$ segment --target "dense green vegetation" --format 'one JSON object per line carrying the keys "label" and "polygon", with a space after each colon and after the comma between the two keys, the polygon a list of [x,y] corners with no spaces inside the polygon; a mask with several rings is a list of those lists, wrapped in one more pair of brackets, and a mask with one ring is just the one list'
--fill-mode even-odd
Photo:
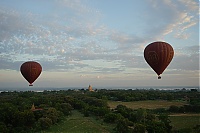
{"label": "dense green vegetation", "polygon": [[84,117],[84,115],[78,111],[77,110],[73,110],[71,115],[68,117],[64,117],[66,118],[57,124],[52,126],[47,130],[44,131],[44,133],[57,133],[61,132],[82,133],[103,133],[109,133],[113,132],[114,125],[113,124],[109,124],[105,123],[101,120],[97,119],[94,117]]}
{"label": "dense green vegetation", "polygon": [[[13,92],[0,92],[0,131],[4,133],[16,133],[20,132],[22,133],[47,131],[53,127],[64,124],[67,120],[67,125],[73,124],[67,129],[76,125],[92,124],[91,129],[80,129],[82,131],[90,132],[95,132],[98,130],[102,130],[105,132],[127,133],[131,132],[138,133],[142,133],[148,131],[148,133],[170,133],[187,132],[196,133],[200,131],[200,124],[196,118],[197,124],[193,123],[195,125],[186,128],[184,127],[175,128],[177,117],[173,116],[173,117],[169,114],[180,113],[186,114],[191,113],[200,113],[200,93],[196,91],[170,91],[148,90],[99,90],[95,92],[90,92],[81,88],[81,90],[70,90],[35,92],[30,91],[20,92],[15,91]],[[118,102],[142,102],[146,101],[149,105],[151,101],[166,101],[159,104],[169,103],[166,108],[166,105],[152,108],[146,108],[145,106],[137,108],[131,108],[128,106],[121,104],[116,105],[114,108],[110,108],[108,103],[113,101]],[[77,111],[81,112],[84,117],[78,121],[74,117]],[[112,125],[112,131],[104,125]],[[30,110],[33,104],[35,105],[35,109]],[[61,127],[60,126],[59,130],[67,130]],[[77,128],[71,128],[74,130],[80,130]],[[83,128],[88,126],[79,126]]]}
{"label": "dense green vegetation", "polygon": [[124,105],[130,108],[135,109],[143,108],[148,109],[166,108],[169,108],[171,106],[175,106],[180,107],[185,105],[186,104],[188,103],[185,101],[175,101],[159,100],[146,100],[144,101],[134,101],[130,102],[114,101],[108,101],[108,104],[110,108],[116,108],[118,104]]}

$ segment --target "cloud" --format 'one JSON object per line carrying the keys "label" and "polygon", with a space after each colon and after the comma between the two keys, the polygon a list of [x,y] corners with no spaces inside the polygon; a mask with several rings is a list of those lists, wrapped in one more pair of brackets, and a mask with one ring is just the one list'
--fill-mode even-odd
{"label": "cloud", "polygon": [[[1,69],[10,69],[19,70],[20,65],[23,61],[32,60],[38,61],[42,64],[45,69],[43,70],[51,71],[55,69],[59,71],[64,71],[68,69],[82,68],[87,67],[92,67],[88,65],[80,63],[83,60],[94,60],[103,59],[112,61],[117,59],[121,55],[118,55],[112,51],[108,50],[108,48],[100,44],[98,38],[109,42],[107,37],[108,33],[106,28],[102,26],[95,28],[89,26],[78,28],[68,27],[64,26],[54,23],[49,22],[45,25],[38,20],[38,22],[36,18],[33,20],[30,16],[29,21],[34,21],[36,22],[31,26],[36,28],[27,28],[30,26],[23,24],[23,22],[19,22],[24,26],[22,30],[20,26],[16,25],[16,33],[1,41],[1,49],[0,47],[1,52],[0,56],[3,57],[1,63]],[[118,70],[118,68],[108,69],[98,67],[94,68],[96,72],[103,72],[120,71],[121,69]],[[129,44],[129,40],[125,40],[125,44]],[[12,62],[14,67],[5,67],[8,65],[12,65]],[[117,39],[114,41],[120,45]],[[113,35],[111,40],[115,40]],[[8,16],[11,18],[14,16],[10,15]],[[63,26],[63,30],[59,32],[60,28],[61,30]],[[98,39],[90,38],[92,37],[96,37]],[[21,16],[18,16],[19,20]],[[24,34],[28,32],[30,34]],[[6,31],[9,32],[9,30]]]}
{"label": "cloud", "polygon": [[149,23],[156,23],[156,25],[148,30],[147,32],[148,34],[152,33],[152,35],[166,35],[172,33],[174,34],[174,38],[175,37],[183,39],[187,39],[189,35],[184,32],[191,27],[198,24],[198,3],[195,1],[179,0],[175,1],[169,0],[162,0],[164,1],[156,0],[149,0],[151,6],[153,7],[149,9],[153,15],[150,15],[150,19],[149,17],[147,21]]}
{"label": "cloud", "polygon": [[189,0],[191,1],[185,0],[177,0],[180,2],[181,6],[183,6],[190,10],[192,10],[196,12],[199,8],[198,3],[198,1],[196,0]]}
{"label": "cloud", "polygon": [[[150,67],[145,62],[143,56],[143,50],[145,45],[152,41],[172,33],[178,38],[188,38],[187,29],[197,24],[196,23],[196,17],[193,12],[197,11],[195,2],[177,1],[172,1],[166,0],[162,1],[158,0],[150,1],[153,5],[149,5],[152,14],[149,10],[148,16],[144,18],[145,28],[143,36],[141,36],[136,33],[129,34],[107,27],[105,23],[100,23],[102,15],[97,9],[92,8],[87,5],[87,1],[77,0],[54,0],[52,6],[51,4],[53,10],[47,9],[39,14],[34,11],[22,12],[21,10],[5,8],[6,7],[0,8],[0,56],[1,60],[0,69],[7,69],[18,70],[21,63],[28,60],[34,60],[40,62],[44,68],[45,71],[64,71],[68,70],[82,72],[87,72],[92,69],[92,73],[103,73],[107,74],[116,73],[122,73],[131,68],[146,68]],[[86,61],[96,61],[102,62],[100,60],[113,63],[114,67],[95,66],[91,64],[86,63]],[[185,57],[189,60],[198,58],[194,55],[190,57],[185,55],[180,55],[174,60],[183,62]],[[192,67],[183,67],[179,65],[173,67],[179,69],[196,69],[196,64]],[[185,5],[183,9],[179,4]],[[46,3],[48,8],[49,4],[50,3]]]}
{"label": "cloud", "polygon": [[135,35],[131,35],[117,32],[111,32],[113,33],[109,35],[111,36],[109,36],[111,41],[115,43],[116,47],[116,51],[119,51],[123,53],[129,52],[133,50],[135,50],[139,48],[139,44],[144,43],[144,42],[146,39],[147,38],[142,38]]}
{"label": "cloud", "polygon": [[183,47],[182,49],[178,50],[175,51],[174,59],[173,59],[171,64],[170,67],[170,68],[180,70],[189,70],[194,71],[199,70],[199,47],[198,45],[195,45],[191,46]]}
{"label": "cloud", "polygon": [[1,8],[0,11],[0,21],[1,19],[0,26],[1,31],[0,34],[0,41],[6,40],[13,36],[13,35],[18,33],[21,32],[24,34],[30,31],[32,26],[30,22],[25,19],[20,13],[14,10],[10,10],[3,8]]}
{"label": "cloud", "polygon": [[172,65],[171,68],[179,70],[194,70],[192,71],[197,70],[199,70],[199,54],[193,54],[189,56],[185,55],[179,56],[177,56],[173,59],[173,62],[177,62],[172,64],[174,65]]}

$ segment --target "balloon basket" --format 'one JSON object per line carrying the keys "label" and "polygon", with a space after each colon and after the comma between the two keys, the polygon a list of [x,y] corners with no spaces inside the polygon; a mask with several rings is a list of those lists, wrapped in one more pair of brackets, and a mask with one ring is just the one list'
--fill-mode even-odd
{"label": "balloon basket", "polygon": [[33,86],[33,84],[29,84],[29,86]]}

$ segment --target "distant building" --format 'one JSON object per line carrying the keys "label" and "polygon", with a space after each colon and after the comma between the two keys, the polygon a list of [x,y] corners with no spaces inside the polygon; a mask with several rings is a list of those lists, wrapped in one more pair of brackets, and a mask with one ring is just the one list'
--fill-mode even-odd
{"label": "distant building", "polygon": [[88,90],[92,92],[93,91],[95,90],[93,90],[91,85],[89,85]]}
{"label": "distant building", "polygon": [[34,111],[35,109],[34,103],[31,108],[31,111]]}
{"label": "distant building", "polygon": [[31,111],[39,111],[44,110],[42,108],[38,108],[36,109],[34,105],[34,102],[31,108]]}

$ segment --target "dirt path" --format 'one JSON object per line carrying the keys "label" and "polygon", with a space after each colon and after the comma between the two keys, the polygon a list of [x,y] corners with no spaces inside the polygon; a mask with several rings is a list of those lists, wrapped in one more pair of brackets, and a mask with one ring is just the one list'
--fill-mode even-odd
{"label": "dirt path", "polygon": [[171,114],[168,116],[196,116],[200,117],[200,113],[196,114],[184,113],[180,113],[176,114]]}

